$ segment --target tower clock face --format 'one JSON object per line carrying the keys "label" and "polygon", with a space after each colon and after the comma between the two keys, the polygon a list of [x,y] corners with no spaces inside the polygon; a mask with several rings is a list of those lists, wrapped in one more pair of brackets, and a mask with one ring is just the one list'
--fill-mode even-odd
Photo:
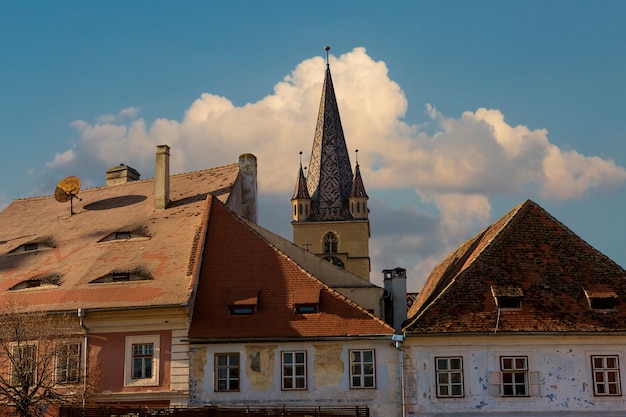
{"label": "tower clock face", "polygon": [[323,259],[340,268],[345,269],[345,266],[343,261],[337,257],[333,256],[327,256],[323,258]]}

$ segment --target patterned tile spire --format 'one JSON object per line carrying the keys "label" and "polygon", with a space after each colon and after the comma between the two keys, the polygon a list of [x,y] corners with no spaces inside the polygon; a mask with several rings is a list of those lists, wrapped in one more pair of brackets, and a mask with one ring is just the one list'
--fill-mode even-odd
{"label": "patterned tile spire", "polygon": [[[309,196],[308,190],[306,186],[306,179],[304,173],[303,167],[302,166],[302,162],[300,162],[300,166],[297,180],[292,200],[297,199],[310,199],[310,194]],[[302,153],[300,151],[300,156]]]}
{"label": "patterned tile spire", "polygon": [[353,178],[352,170],[340,118],[328,61],[328,50],[331,48],[327,46],[327,66],[309,167],[307,178],[307,187],[312,199],[312,207],[311,220],[323,221],[334,220],[347,220],[352,219],[349,210],[348,200],[351,193]]}
{"label": "patterned tile spire", "polygon": [[354,178],[351,191],[350,197],[364,197],[369,198],[365,190],[365,189],[360,171],[358,160],[358,150],[356,150],[357,156]]}

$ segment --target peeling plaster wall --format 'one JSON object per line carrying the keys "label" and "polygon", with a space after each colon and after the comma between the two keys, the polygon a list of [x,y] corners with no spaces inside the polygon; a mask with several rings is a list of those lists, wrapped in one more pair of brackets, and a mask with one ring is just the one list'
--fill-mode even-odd
{"label": "peeling plaster wall", "polygon": [[[274,407],[291,406],[343,406],[366,405],[370,407],[371,417],[397,417],[401,415],[398,360],[398,353],[390,340],[380,341],[364,341],[294,343],[219,344],[195,345],[190,349],[191,367],[191,392],[190,401],[192,405],[215,404],[225,405]],[[350,389],[350,349],[374,349],[376,362],[376,389]],[[239,352],[240,362],[240,390],[236,392],[214,392],[214,357],[216,353],[234,353]],[[283,351],[306,351],[307,363],[307,390],[281,390],[281,356]]]}
{"label": "peeling plaster wall", "polygon": [[[495,335],[487,336],[410,337],[405,341],[404,374],[407,417],[418,416],[469,416],[500,415],[515,416],[519,415],[564,416],[626,416],[626,399],[624,381],[626,377],[626,336],[604,336],[594,337],[572,336],[516,336]],[[540,372],[540,384],[539,395],[526,397],[500,397],[491,395],[489,376],[491,371],[500,371],[500,356],[527,356],[529,372]],[[435,357],[458,356],[463,357],[464,398],[436,398]],[[591,364],[591,355],[618,355],[623,396],[594,396]]]}

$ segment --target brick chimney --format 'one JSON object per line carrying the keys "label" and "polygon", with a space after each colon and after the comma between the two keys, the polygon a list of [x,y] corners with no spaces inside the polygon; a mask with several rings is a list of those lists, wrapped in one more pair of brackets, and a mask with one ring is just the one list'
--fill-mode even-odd
{"label": "brick chimney", "polygon": [[155,211],[161,211],[166,209],[170,201],[170,169],[169,165],[170,153],[170,147],[166,145],[158,145],[156,151],[155,176]]}
{"label": "brick chimney", "polygon": [[132,181],[139,180],[140,174],[136,170],[129,166],[122,164],[118,165],[120,166],[113,167],[106,171],[106,186],[121,184],[126,183]]}
{"label": "brick chimney", "polygon": [[240,177],[239,190],[241,198],[241,210],[237,210],[241,215],[255,223],[257,223],[258,208],[257,207],[257,159],[253,154],[247,153],[239,156],[239,175]]}

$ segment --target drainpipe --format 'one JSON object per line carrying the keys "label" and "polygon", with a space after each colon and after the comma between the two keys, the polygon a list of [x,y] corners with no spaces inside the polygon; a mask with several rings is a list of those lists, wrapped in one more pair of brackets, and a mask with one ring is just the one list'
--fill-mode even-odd
{"label": "drainpipe", "polygon": [[404,378],[403,368],[403,352],[401,347],[404,337],[402,334],[395,334],[392,336],[392,340],[395,344],[395,347],[398,351],[399,376],[400,390],[401,417],[405,417],[406,413],[405,406]]}
{"label": "drainpipe", "polygon": [[88,352],[88,343],[89,331],[84,322],[86,314],[86,310],[82,308],[78,308],[77,312],[80,322],[80,326],[85,330],[83,345],[83,383],[82,404],[83,408],[85,407],[86,399],[87,384]]}

